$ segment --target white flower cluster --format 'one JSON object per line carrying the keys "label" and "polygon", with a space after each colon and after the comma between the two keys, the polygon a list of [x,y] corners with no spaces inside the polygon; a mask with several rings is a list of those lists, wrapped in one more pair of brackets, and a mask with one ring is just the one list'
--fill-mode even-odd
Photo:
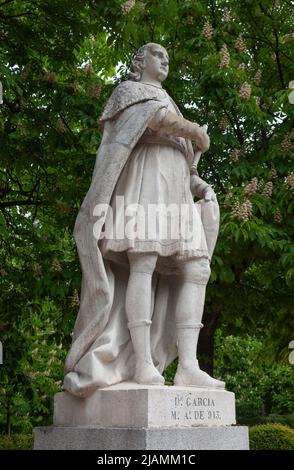
{"label": "white flower cluster", "polygon": [[240,89],[239,94],[240,98],[244,100],[249,100],[251,96],[252,88],[251,90],[251,85],[246,82],[244,82]]}
{"label": "white flower cluster", "polygon": [[242,203],[238,202],[240,201],[235,202],[231,213],[233,217],[241,221],[248,221],[252,214],[252,205],[251,200],[247,199]]}
{"label": "white flower cluster", "polygon": [[139,8],[141,13],[144,14],[146,10],[146,8],[145,4],[141,2],[140,4],[139,2]]}
{"label": "white flower cluster", "polygon": [[74,307],[79,307],[80,303],[79,297],[77,289],[74,289],[73,294],[70,298],[69,296],[71,306]]}
{"label": "white flower cluster", "polygon": [[277,170],[274,168],[273,167],[270,171],[269,177],[271,178],[269,179],[276,179],[278,177]]}
{"label": "white flower cluster", "polygon": [[239,34],[239,35],[235,42],[235,48],[240,52],[244,52],[246,49],[246,45],[243,39],[242,34]]}
{"label": "white flower cluster", "polygon": [[265,185],[263,190],[262,193],[263,195],[267,197],[271,197],[272,196],[273,186],[273,185],[272,181],[268,181]]}
{"label": "white flower cluster", "polygon": [[257,177],[254,177],[254,179],[253,177],[249,183],[248,182],[244,189],[244,193],[246,196],[250,196],[256,193],[258,188],[258,181]]}
{"label": "white flower cluster", "polygon": [[58,259],[56,258],[54,258],[52,262],[52,263],[51,267],[53,271],[57,272],[61,272],[62,270],[61,264],[60,263]]}
{"label": "white flower cluster", "polygon": [[253,81],[257,86],[260,84],[262,74],[261,69],[258,69],[254,76]]}
{"label": "white flower cluster", "polygon": [[225,197],[224,204],[225,207],[230,207],[232,202],[233,194],[229,191],[226,195]]}
{"label": "white flower cluster", "polygon": [[282,222],[282,215],[280,209],[276,209],[274,216],[274,221],[279,224]]}
{"label": "white flower cluster", "polygon": [[284,154],[287,154],[292,150],[293,146],[292,139],[294,139],[294,130],[289,133],[286,134],[281,144],[281,149]]}
{"label": "white flower cluster", "polygon": [[239,160],[240,154],[241,153],[240,149],[235,149],[237,148],[233,149],[230,156],[230,160],[234,162],[237,162]]}
{"label": "white flower cluster", "polygon": [[127,0],[126,2],[121,5],[121,7],[123,14],[128,14],[132,9],[135,6],[136,0]]}
{"label": "white flower cluster", "polygon": [[238,65],[238,69],[244,71],[245,71],[246,67],[246,64],[245,63],[241,63]]}
{"label": "white flower cluster", "polygon": [[222,20],[225,22],[229,22],[231,18],[231,13],[229,9],[227,8],[225,8],[224,11]]}
{"label": "white flower cluster", "polygon": [[291,191],[294,191],[294,173],[292,172],[290,173],[289,173],[285,179],[285,181],[287,185]]}
{"label": "white flower cluster", "polygon": [[210,22],[208,20],[204,25],[202,32],[202,36],[207,39],[211,39],[213,35],[213,28]]}
{"label": "white flower cluster", "polygon": [[93,67],[91,63],[87,63],[86,65],[85,63],[84,70],[87,75],[91,75],[93,72]]}
{"label": "white flower cluster", "polygon": [[228,67],[228,66],[230,62],[230,55],[226,44],[224,44],[220,51],[220,55],[221,61],[219,67],[222,69]]}

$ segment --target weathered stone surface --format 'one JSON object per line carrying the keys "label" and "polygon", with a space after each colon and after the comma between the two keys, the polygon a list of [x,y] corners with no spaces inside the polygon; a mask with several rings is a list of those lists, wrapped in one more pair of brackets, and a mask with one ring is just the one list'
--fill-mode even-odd
{"label": "weathered stone surface", "polygon": [[204,389],[192,387],[168,386],[149,386],[132,383],[123,383],[103,389],[99,389],[90,396],[85,398],[75,397],[67,392],[58,393],[55,397],[54,414],[54,424],[58,426],[97,425],[107,428],[117,427],[130,428],[135,428],[161,426],[167,427],[214,426],[222,426],[235,424],[235,398],[233,393],[223,390]]}
{"label": "weathered stone surface", "polygon": [[[74,235],[83,274],[80,309],[75,326],[72,345],[66,360],[63,388],[76,397],[87,397],[96,389],[132,379],[139,384],[164,384],[163,371],[177,356],[179,365],[175,378],[175,385],[225,389],[225,384],[199,369],[196,354],[205,298],[205,292],[210,273],[210,262],[217,238],[219,226],[219,207],[213,189],[197,175],[197,165],[201,154],[208,150],[210,142],[206,126],[185,119],[178,107],[162,86],[169,72],[169,58],[167,50],[159,44],[148,43],[138,50],[131,65],[129,79],[119,84],[110,96],[100,120],[103,130],[103,137],[99,148],[91,185],[83,202],[75,223]],[[195,206],[193,195],[201,199]],[[197,151],[193,149],[192,140],[196,143]],[[116,201],[125,201],[116,208]]]}
{"label": "weathered stone surface", "polygon": [[54,426],[49,427],[40,427],[35,429],[35,444],[34,448],[37,450],[249,450],[248,428],[242,426],[220,427],[188,427],[165,428],[160,427],[154,428],[129,429],[121,428],[110,428],[106,429],[95,426],[74,426],[70,427]]}

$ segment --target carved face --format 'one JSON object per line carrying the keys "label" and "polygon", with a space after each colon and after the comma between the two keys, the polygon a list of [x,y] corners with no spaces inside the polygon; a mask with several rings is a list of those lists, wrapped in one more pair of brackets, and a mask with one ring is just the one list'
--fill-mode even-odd
{"label": "carved face", "polygon": [[162,46],[158,45],[154,45],[148,48],[145,52],[145,64],[146,66],[144,70],[146,76],[154,80],[163,81],[167,78],[169,69],[169,58],[166,50]]}

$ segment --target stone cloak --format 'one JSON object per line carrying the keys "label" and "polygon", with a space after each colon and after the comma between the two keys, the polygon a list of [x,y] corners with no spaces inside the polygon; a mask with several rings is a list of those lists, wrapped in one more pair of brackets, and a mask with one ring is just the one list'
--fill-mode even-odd
{"label": "stone cloak", "polygon": [[[104,128],[102,140],[98,150],[91,185],[78,214],[75,225],[74,232],[82,273],[80,308],[75,324],[72,344],[66,360],[65,369],[64,389],[77,396],[85,397],[96,389],[131,379],[135,368],[135,358],[128,328],[125,307],[125,296],[129,274],[128,268],[116,264],[103,258],[98,245],[98,241],[103,223],[97,220],[94,209],[99,204],[109,204],[118,178],[133,149],[156,113],[163,108],[167,108],[168,102],[156,88],[137,82],[126,81],[121,83],[113,92],[100,119],[100,123]],[[155,273],[152,283],[152,303],[151,348],[154,364],[161,373],[177,357],[176,337],[173,287],[174,277]],[[188,163],[190,167],[194,156],[191,142],[186,140],[188,151]],[[96,238],[93,233],[94,224]]]}

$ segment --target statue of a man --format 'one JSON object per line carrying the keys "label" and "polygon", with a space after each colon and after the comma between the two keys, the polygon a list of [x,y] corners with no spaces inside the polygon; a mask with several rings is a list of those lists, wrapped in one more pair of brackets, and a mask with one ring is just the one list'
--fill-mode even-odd
{"label": "statue of a man", "polygon": [[[104,130],[90,187],[77,218],[74,232],[83,273],[80,308],[75,327],[72,346],[67,358],[64,388],[71,393],[84,398],[97,388],[132,380],[138,384],[159,385],[164,383],[163,371],[178,355],[178,366],[174,381],[175,385],[215,388],[224,388],[224,383],[211,377],[199,368],[196,353],[205,297],[205,290],[210,274],[210,262],[218,231],[218,206],[213,189],[195,174],[194,154],[191,140],[195,141],[199,151],[203,153],[209,149],[209,139],[206,129],[183,118],[175,103],[161,86],[168,74],[169,60],[167,51],[159,44],[149,43],[138,49],[131,66],[129,79],[119,84],[112,94],[100,119]],[[116,228],[126,223],[124,217],[134,205],[142,210],[132,213],[134,226],[146,229],[143,237],[133,230],[133,236],[107,236],[106,227],[111,220]],[[161,209],[153,227],[148,212],[151,206]],[[175,234],[162,229],[172,225],[182,229]],[[194,204],[193,195],[201,199],[200,204]],[[174,211],[161,211],[171,204]],[[192,229],[192,238],[184,235]],[[121,207],[116,206],[118,200],[124,202]],[[175,210],[184,206],[186,211]]]}

